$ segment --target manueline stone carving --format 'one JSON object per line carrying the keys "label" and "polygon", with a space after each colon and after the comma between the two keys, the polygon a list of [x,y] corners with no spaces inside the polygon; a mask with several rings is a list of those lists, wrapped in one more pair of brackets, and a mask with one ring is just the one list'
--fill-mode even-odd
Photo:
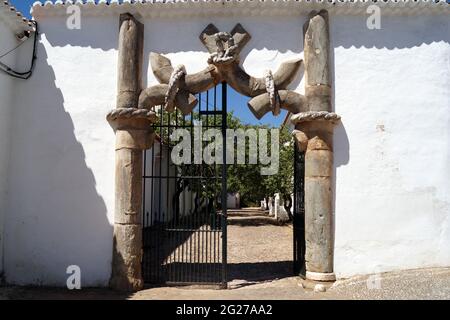
{"label": "manueline stone carving", "polygon": [[306,111],[308,112],[303,112],[295,114],[291,117],[291,122],[294,124],[299,124],[303,122],[312,121],[329,121],[334,122],[340,120],[340,116],[333,112],[323,111]]}
{"label": "manueline stone carving", "polygon": [[[216,52],[211,54],[208,60],[208,64],[226,64],[236,60],[238,51],[238,46],[235,44],[233,36],[227,32],[217,32],[214,36],[216,42],[217,50]],[[228,46],[226,50],[224,47],[224,42],[226,42]]]}
{"label": "manueline stone carving", "polygon": [[150,53],[150,64],[156,78],[161,84],[152,86],[142,91],[139,98],[138,108],[152,109],[158,105],[164,104],[165,110],[172,112],[176,106],[185,115],[190,113],[197,104],[197,100],[194,95],[207,90],[224,81],[228,83],[233,89],[242,94],[252,98],[247,105],[254,115],[259,119],[272,110],[274,115],[279,115],[281,107],[295,114],[306,110],[306,101],[304,96],[296,92],[286,89],[296,76],[302,64],[302,59],[296,59],[282,63],[277,72],[268,71],[263,78],[256,78],[249,75],[239,65],[239,54],[244,46],[250,41],[251,36],[240,24],[236,25],[231,32],[221,32],[213,24],[209,24],[200,35],[200,39],[209,52],[208,67],[196,74],[188,74],[185,68],[181,66],[174,68],[170,60],[158,53]]}
{"label": "manueline stone carving", "polygon": [[178,65],[172,73],[169,81],[169,85],[168,90],[165,97],[165,106],[164,106],[166,111],[171,112],[174,110],[175,104],[175,98],[177,93],[179,89],[181,79],[186,75],[186,70],[184,66],[185,65]]}
{"label": "manueline stone carving", "polygon": [[280,113],[280,104],[278,92],[276,90],[272,72],[270,70],[266,70],[265,72],[266,88],[267,92],[269,95],[269,99],[272,110],[274,116],[278,116]]}

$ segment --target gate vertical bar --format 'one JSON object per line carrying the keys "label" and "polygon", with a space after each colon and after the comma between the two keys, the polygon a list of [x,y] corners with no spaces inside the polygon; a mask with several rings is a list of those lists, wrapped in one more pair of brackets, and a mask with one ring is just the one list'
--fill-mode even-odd
{"label": "gate vertical bar", "polygon": [[226,159],[227,151],[226,137],[227,125],[227,85],[224,81],[222,84],[222,131],[223,147],[222,154],[223,152],[222,179],[222,219],[221,223],[222,229],[222,283],[223,287],[227,287],[227,163]]}
{"label": "gate vertical bar", "polygon": [[294,259],[294,274],[304,276],[305,272],[305,217],[304,194],[304,177],[305,173],[304,168],[304,152],[300,150],[297,144],[295,144],[294,155],[294,203],[293,222],[294,242],[293,246],[294,252],[293,251]]}
{"label": "gate vertical bar", "polygon": [[[226,107],[227,92],[226,82],[222,86],[222,111],[216,105],[216,99],[214,95],[214,112],[209,106],[210,95],[206,92],[206,107],[203,93],[198,95],[199,104],[191,113],[189,118],[178,123],[177,113],[175,113],[175,119],[160,107],[158,111],[160,120],[152,125],[152,129],[159,135],[158,142],[160,153],[152,152],[152,166],[151,173],[144,169],[143,179],[148,179],[151,184],[145,186],[145,192],[150,192],[149,197],[143,204],[145,212],[152,211],[149,218],[144,214],[143,222],[145,226],[144,258],[145,282],[171,285],[204,284],[226,287],[227,280],[226,267],[227,259],[226,236],[226,186],[227,182],[226,171],[226,164],[222,166],[222,175],[219,169],[220,163],[215,166],[217,170],[205,163],[193,164],[183,167],[171,163],[169,157],[174,141],[170,141],[170,132],[181,127],[193,133],[196,129],[196,124],[204,117],[207,121],[202,129],[218,128],[225,138],[227,126]],[[216,204],[220,198],[219,191],[222,195],[223,213],[219,215],[219,208]],[[221,123],[210,123],[211,118],[217,116]],[[226,163],[226,148],[221,156]],[[209,188],[216,186],[210,198]],[[193,135],[190,135],[191,145],[195,144]],[[150,156],[150,152],[146,157],[148,162]],[[205,187],[206,195],[202,191]]]}
{"label": "gate vertical bar", "polygon": [[[142,229],[143,249],[143,254],[145,249],[145,248],[148,244],[148,242],[146,229],[148,222],[148,218],[146,214],[146,189],[147,179],[143,178],[146,176],[147,166],[147,150],[143,150],[143,170],[142,177],[143,175],[142,182],[143,186],[142,205],[142,211],[143,225]],[[147,273],[147,260],[144,254],[143,255],[142,260],[141,265],[142,263],[142,274],[144,280],[147,276],[146,271]]]}

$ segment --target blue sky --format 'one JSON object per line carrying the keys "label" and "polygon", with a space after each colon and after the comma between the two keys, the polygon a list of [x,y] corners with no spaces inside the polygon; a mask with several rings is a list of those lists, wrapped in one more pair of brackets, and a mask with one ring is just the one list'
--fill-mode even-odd
{"label": "blue sky", "polygon": [[[262,124],[271,125],[275,127],[280,126],[284,119],[286,115],[286,111],[283,110],[281,114],[277,117],[275,117],[270,113],[265,116],[259,121],[255,118],[247,106],[247,102],[249,98],[243,96],[236,92],[230,88],[228,91],[228,110],[234,112],[234,115],[240,118],[242,122],[246,123],[257,124]],[[30,17],[30,8],[36,0],[10,0],[10,3],[14,5],[18,11],[27,16]]]}
{"label": "blue sky", "polygon": [[9,0],[10,3],[19,11],[23,14],[28,17],[30,17],[29,11],[30,13],[30,8],[35,1],[36,0]]}
{"label": "blue sky", "polygon": [[247,108],[247,103],[250,98],[248,98],[238,93],[232,89],[228,87],[228,101],[227,99],[228,110],[232,110],[235,116],[237,116],[241,121],[245,123],[256,124],[261,124],[270,125],[275,127],[279,127],[282,123],[286,116],[287,111],[282,109],[281,114],[275,118],[271,113],[266,114],[261,120],[257,120],[250,110]]}

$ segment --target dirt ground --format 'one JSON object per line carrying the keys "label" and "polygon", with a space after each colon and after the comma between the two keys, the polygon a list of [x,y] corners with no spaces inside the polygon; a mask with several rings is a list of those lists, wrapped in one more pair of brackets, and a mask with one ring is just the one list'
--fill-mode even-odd
{"label": "dirt ground", "polygon": [[236,211],[229,211],[228,216],[228,278],[230,282],[237,282],[237,280],[249,282],[273,281],[279,279],[293,276],[293,232],[291,224],[280,226],[277,221],[266,213],[258,209],[249,208]]}

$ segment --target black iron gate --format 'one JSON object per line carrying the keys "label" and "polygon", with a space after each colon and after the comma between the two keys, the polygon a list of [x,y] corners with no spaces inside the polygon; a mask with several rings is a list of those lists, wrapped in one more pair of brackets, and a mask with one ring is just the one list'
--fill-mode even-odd
{"label": "black iron gate", "polygon": [[294,241],[294,275],[305,275],[305,217],[304,194],[305,157],[305,153],[299,150],[295,143],[294,160],[294,197],[293,220],[293,227],[294,233],[293,237]]}
{"label": "black iron gate", "polygon": [[[198,161],[199,154],[203,154],[203,148],[207,142],[200,142],[201,150],[194,148],[199,146],[198,134],[210,129],[218,129],[222,136],[225,137],[227,125],[227,85],[224,83],[197,96],[199,103],[189,116],[182,116],[178,110],[172,113],[166,113],[161,107],[157,111],[160,120],[154,126],[157,136],[153,148],[144,153],[143,242],[143,276],[146,283],[167,284],[206,284],[226,286],[227,244],[227,213],[226,208],[227,194],[226,159],[226,139],[223,139],[222,155],[222,164],[207,164],[203,161]],[[174,164],[171,155],[179,141],[180,136],[190,139],[191,150],[188,156],[190,163]],[[179,128],[177,139],[172,135]]]}

